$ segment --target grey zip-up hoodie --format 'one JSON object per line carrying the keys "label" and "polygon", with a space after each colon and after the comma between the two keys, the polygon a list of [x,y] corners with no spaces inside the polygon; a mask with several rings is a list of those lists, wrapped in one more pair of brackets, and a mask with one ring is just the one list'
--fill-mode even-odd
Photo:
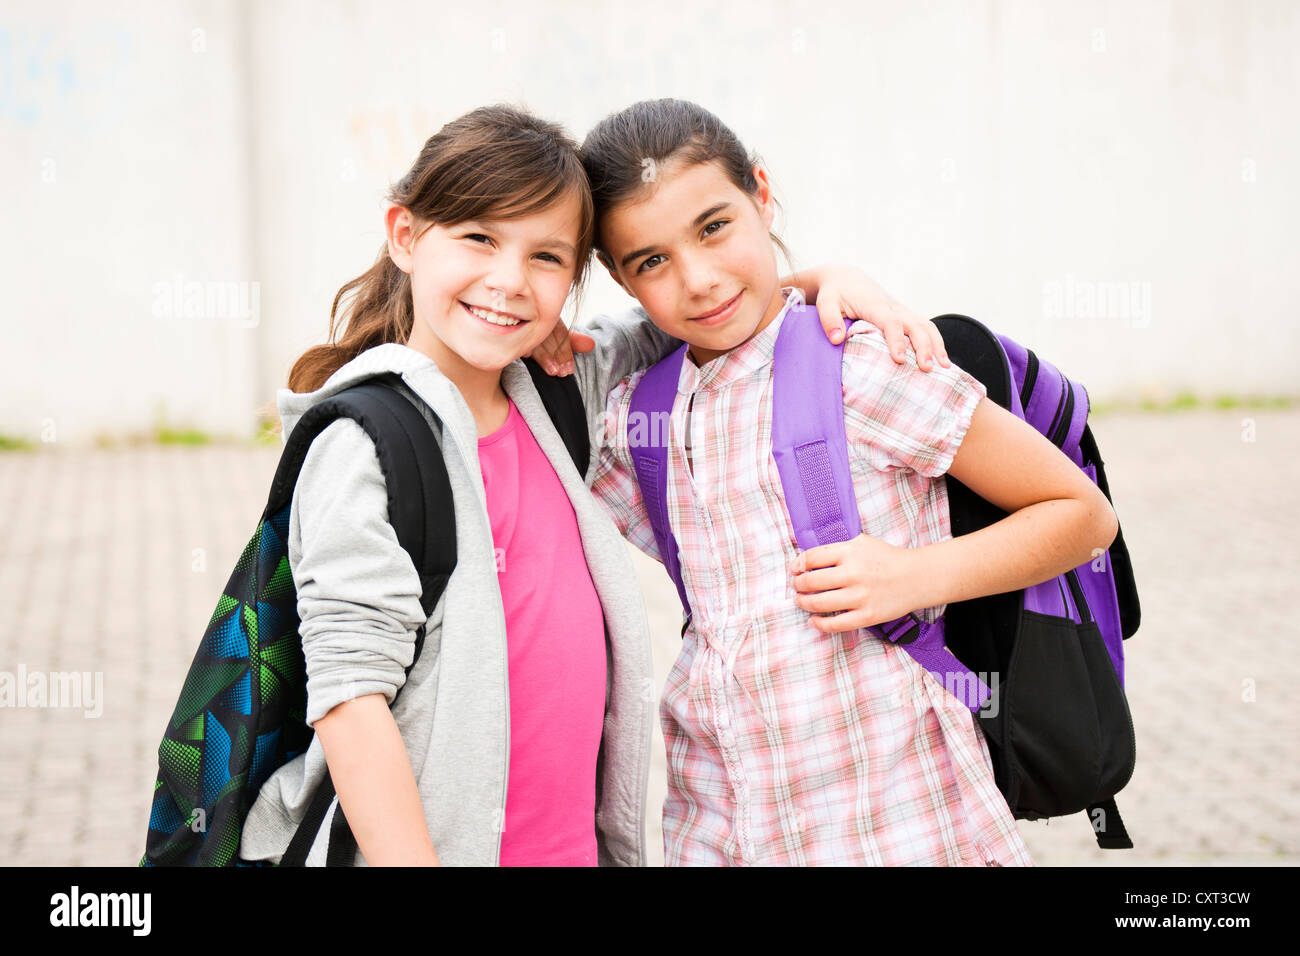
{"label": "grey zip-up hoodie", "polygon": [[[417,628],[423,622],[418,575],[387,520],[386,489],[372,440],[351,419],[331,423],[311,445],[292,499],[289,546],[306,662],[309,725],[342,702],[373,693],[385,694],[411,761],[432,843],[444,865],[497,865],[504,822],[509,752],[509,709],[505,621],[472,414],[459,392],[428,357],[401,344],[389,344],[370,349],[337,371],[319,390],[302,395],[281,388],[278,398],[285,440],[306,410],[332,394],[382,371],[400,373],[406,395],[434,427],[431,408],[444,425],[431,432],[442,448],[453,493],[457,531],[457,566],[427,622],[424,647],[408,678]],[[592,453],[587,484],[577,472],[521,361],[504,368],[502,382],[572,501],[585,555],[606,621],[608,682],[604,728],[598,759],[595,825],[600,865],[645,865],[645,811],[650,741],[656,704],[648,630],[635,572],[617,529],[587,489],[598,459],[606,392],[626,374],[657,361],[679,344],[654,327],[639,307],[618,317],[603,316],[581,328],[597,340],[596,352],[575,356],[575,374],[587,411]],[[307,751],[271,774],[247,816],[239,849],[241,859],[279,861],[327,770],[318,737]],[[308,865],[323,865],[336,797],[307,858]]]}

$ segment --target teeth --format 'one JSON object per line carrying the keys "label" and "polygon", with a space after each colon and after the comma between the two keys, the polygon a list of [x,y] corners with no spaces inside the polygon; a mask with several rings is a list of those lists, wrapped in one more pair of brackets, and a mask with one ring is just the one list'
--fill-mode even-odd
{"label": "teeth", "polygon": [[520,320],[507,317],[490,311],[469,306],[469,310],[477,316],[493,324],[504,326],[512,326],[520,324]]}

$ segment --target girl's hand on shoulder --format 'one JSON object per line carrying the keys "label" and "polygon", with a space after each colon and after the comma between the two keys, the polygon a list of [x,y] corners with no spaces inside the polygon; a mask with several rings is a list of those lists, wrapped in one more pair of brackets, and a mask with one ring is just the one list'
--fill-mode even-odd
{"label": "girl's hand on shoulder", "polygon": [[913,586],[916,579],[912,551],[892,545],[863,533],[852,540],[821,546],[802,552],[791,565],[797,606],[812,613],[810,622],[823,633],[835,633],[887,623],[919,608]]}
{"label": "girl's hand on shoulder", "polygon": [[792,281],[784,283],[802,288],[809,302],[816,305],[823,327],[830,341],[839,345],[845,334],[844,318],[861,319],[881,329],[895,363],[904,364],[908,340],[915,352],[918,366],[923,371],[931,371],[936,358],[943,366],[951,366],[941,335],[932,321],[924,318],[892,297],[863,271],[852,266],[827,265],[790,277]]}
{"label": "girl's hand on shoulder", "polygon": [[527,356],[537,361],[540,366],[551,375],[561,377],[573,374],[573,353],[587,353],[594,350],[595,342],[593,338],[577,331],[570,331],[563,321],[557,321],[550,335]]}

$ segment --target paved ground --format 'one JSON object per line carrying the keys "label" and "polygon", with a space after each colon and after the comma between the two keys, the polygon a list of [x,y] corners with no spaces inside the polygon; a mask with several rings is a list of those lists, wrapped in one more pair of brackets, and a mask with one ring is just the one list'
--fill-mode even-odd
{"label": "paved ground", "polygon": [[[1098,852],[1084,817],[1020,825],[1038,864],[1294,864],[1300,861],[1300,676],[1296,647],[1300,629],[1290,605],[1298,594],[1300,503],[1300,412],[1248,411],[1104,416],[1093,424],[1111,473],[1112,491],[1134,561],[1143,604],[1143,627],[1127,645],[1129,690],[1139,752],[1136,774],[1119,802],[1137,849]],[[102,691],[76,708],[0,706],[0,865],[134,865],[142,851],[159,738],[196,645],[228,574],[256,521],[277,458],[275,448],[230,447],[81,450],[54,448],[0,456],[0,673],[102,673]],[[676,652],[678,616],[675,594],[657,564],[638,560],[657,640],[656,665],[662,681]],[[652,802],[663,798],[661,744],[652,782]]]}

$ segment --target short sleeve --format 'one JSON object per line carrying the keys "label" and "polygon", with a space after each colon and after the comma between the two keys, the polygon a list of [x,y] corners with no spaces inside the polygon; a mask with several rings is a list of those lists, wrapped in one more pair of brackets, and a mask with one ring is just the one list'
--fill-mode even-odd
{"label": "short sleeve", "polygon": [[636,477],[627,438],[628,418],[633,392],[645,373],[644,369],[629,375],[610,390],[601,424],[599,459],[591,490],[625,538],[640,550],[656,560],[662,560]]}
{"label": "short sleeve", "polygon": [[931,372],[919,370],[914,353],[909,347],[904,365],[895,362],[880,331],[860,320],[851,325],[845,347],[843,375],[846,430],[850,444],[879,470],[909,469],[927,478],[947,473],[969,427],[976,406],[987,393],[983,384],[956,365],[946,368],[937,364]]}
{"label": "short sleeve", "polygon": [[387,488],[373,442],[361,426],[349,419],[341,419],[327,426],[310,446],[291,503],[289,555],[295,585],[307,679],[307,722],[309,726],[341,702],[381,692],[390,704],[405,681],[405,670],[413,661],[415,632],[426,621],[421,602],[421,585],[411,557],[400,545],[388,518]]}

